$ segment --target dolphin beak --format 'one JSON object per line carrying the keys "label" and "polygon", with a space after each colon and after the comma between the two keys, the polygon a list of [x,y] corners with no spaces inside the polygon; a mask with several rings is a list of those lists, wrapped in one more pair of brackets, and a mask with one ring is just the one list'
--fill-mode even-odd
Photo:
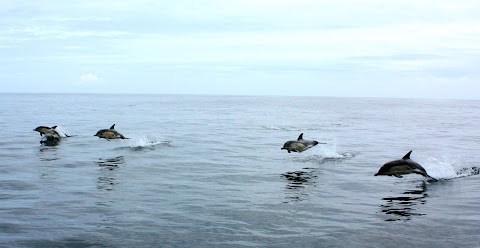
{"label": "dolphin beak", "polygon": [[373,176],[379,176],[379,174],[377,173]]}

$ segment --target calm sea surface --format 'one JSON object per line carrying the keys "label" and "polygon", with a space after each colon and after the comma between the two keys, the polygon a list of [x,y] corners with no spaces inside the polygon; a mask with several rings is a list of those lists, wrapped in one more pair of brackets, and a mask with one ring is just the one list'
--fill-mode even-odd
{"label": "calm sea surface", "polygon": [[[145,95],[0,94],[0,247],[480,247],[480,177],[468,168],[480,165],[480,101],[352,98]],[[407,175],[402,178],[373,176],[385,162],[403,157],[411,149],[412,159],[422,164],[431,176],[444,179],[438,182],[425,182],[420,175]],[[54,126],[73,137],[66,138],[56,146],[40,145],[41,136],[32,130],[39,125]],[[302,153],[289,153],[280,149],[286,141],[295,139],[303,132],[304,138],[328,143],[316,146]],[[130,139],[106,141],[93,136],[98,130],[108,128],[116,123],[116,129]]]}

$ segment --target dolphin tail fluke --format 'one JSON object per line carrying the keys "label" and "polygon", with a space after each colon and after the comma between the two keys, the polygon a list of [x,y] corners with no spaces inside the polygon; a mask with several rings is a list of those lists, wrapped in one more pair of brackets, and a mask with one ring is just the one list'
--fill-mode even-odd
{"label": "dolphin tail fluke", "polygon": [[303,133],[301,133],[298,138],[297,140],[303,140]]}
{"label": "dolphin tail fluke", "polygon": [[406,160],[404,159],[410,159],[410,156],[412,152],[412,150],[408,152],[402,159]]}
{"label": "dolphin tail fluke", "polygon": [[429,180],[427,181],[440,181],[437,179],[432,177],[426,173],[425,174],[424,176]]}
{"label": "dolphin tail fluke", "polygon": [[428,180],[431,181],[435,181],[435,182],[439,181],[439,180],[430,176],[428,176]]}
{"label": "dolphin tail fluke", "polygon": [[110,129],[114,129],[115,125],[114,123],[110,128]]}

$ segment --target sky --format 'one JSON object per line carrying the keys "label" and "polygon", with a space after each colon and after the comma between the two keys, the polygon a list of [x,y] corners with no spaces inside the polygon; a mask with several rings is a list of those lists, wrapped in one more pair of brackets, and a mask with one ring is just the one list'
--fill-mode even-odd
{"label": "sky", "polygon": [[117,93],[267,95],[369,97],[480,99],[480,1],[474,0],[443,1],[439,0],[336,0],[332,1],[312,0],[140,0],[124,1],[112,0],[84,1],[0,0],[0,92],[57,93]]}

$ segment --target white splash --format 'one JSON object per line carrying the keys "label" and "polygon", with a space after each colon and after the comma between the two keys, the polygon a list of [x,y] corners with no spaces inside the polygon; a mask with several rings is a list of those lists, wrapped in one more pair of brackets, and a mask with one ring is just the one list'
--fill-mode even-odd
{"label": "white splash", "polygon": [[339,154],[337,151],[337,145],[335,141],[331,144],[331,145],[327,143],[328,144],[319,144],[315,147],[320,151],[318,154],[326,159],[342,159],[346,157],[342,154]]}
{"label": "white splash", "polygon": [[337,148],[336,142],[333,140],[332,142],[325,144],[319,144],[316,146],[309,149],[308,153],[315,151],[316,155],[312,155],[304,157],[298,158],[294,158],[294,162],[300,162],[304,163],[309,162],[320,164],[324,163],[328,161],[339,161],[353,158],[355,154],[348,152],[342,153],[338,153]]}
{"label": "white splash", "polygon": [[471,168],[462,166],[459,162],[446,157],[441,160],[434,158],[429,158],[423,165],[429,175],[435,178],[440,179],[451,179],[463,177],[478,174],[478,170],[474,167]]}
{"label": "white splash", "polygon": [[63,138],[68,137],[67,134],[69,134],[68,131],[69,130],[67,130],[63,127],[59,126],[58,125],[55,129],[62,139]]}
{"label": "white splash", "polygon": [[131,137],[128,141],[129,147],[132,148],[140,148],[153,147],[159,145],[169,145],[170,141],[168,141],[160,137],[144,136],[139,136],[137,137]]}

